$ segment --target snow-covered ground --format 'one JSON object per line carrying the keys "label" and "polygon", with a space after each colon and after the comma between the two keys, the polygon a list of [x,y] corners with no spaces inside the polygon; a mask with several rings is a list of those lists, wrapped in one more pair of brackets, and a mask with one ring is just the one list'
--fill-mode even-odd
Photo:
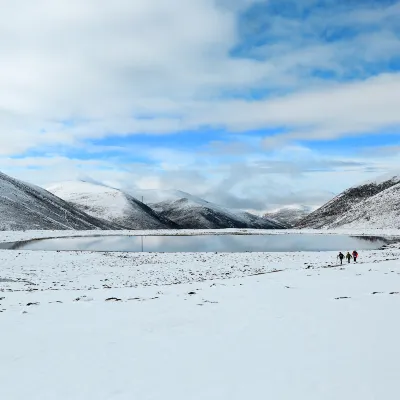
{"label": "snow-covered ground", "polygon": [[[0,250],[0,342],[0,399],[15,400],[132,400],[199,400],[244,399],[365,400],[395,398],[400,391],[398,370],[400,326],[398,315],[400,304],[400,244],[393,244],[382,250],[361,252],[358,264],[337,265],[335,252],[263,253],[125,253],[57,252]],[[40,232],[3,232],[0,236],[2,241],[40,237]],[[53,232],[53,236],[79,234],[83,232]],[[399,235],[398,231],[384,231],[385,235]],[[135,231],[131,234],[153,234]]]}

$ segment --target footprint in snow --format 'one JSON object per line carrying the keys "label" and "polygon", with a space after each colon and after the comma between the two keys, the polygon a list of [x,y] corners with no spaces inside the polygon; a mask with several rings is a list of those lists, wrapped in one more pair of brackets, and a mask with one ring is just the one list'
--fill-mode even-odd
{"label": "footprint in snow", "polygon": [[82,301],[87,301],[85,302],[93,301],[93,298],[92,298],[85,296],[80,296],[82,297],[78,297],[74,299],[75,302]]}

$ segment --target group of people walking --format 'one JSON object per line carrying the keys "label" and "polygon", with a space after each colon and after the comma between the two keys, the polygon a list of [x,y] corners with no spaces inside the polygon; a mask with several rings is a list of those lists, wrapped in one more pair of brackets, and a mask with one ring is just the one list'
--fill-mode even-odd
{"label": "group of people walking", "polygon": [[343,262],[343,259],[346,258],[348,262],[349,263],[350,263],[352,258],[353,258],[354,262],[358,262],[357,261],[358,254],[356,250],[354,250],[351,255],[350,252],[346,252],[348,253],[345,255],[341,252],[340,251],[337,257],[339,260],[340,258],[340,264],[344,263]]}

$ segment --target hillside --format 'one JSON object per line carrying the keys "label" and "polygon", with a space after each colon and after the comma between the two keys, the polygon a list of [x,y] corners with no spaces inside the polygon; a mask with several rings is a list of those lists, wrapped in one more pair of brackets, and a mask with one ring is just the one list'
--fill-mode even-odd
{"label": "hillside", "polygon": [[102,218],[114,224],[116,224],[126,229],[158,229],[179,228],[176,224],[164,217],[157,214],[149,207],[130,195],[120,190],[98,184],[81,181],[69,181],[56,184],[48,188],[49,191],[88,214],[97,218]]}
{"label": "hillside", "polygon": [[288,227],[292,227],[296,225],[300,220],[304,218],[312,212],[312,208],[308,206],[298,205],[294,205],[292,206],[286,206],[278,209],[272,210],[264,214],[264,218],[272,219],[286,225]]}
{"label": "hillside", "polygon": [[377,194],[354,206],[346,213],[330,226],[332,228],[338,227],[353,228],[400,228],[400,183],[399,183]]}
{"label": "hillside", "polygon": [[43,189],[27,183],[17,180],[0,172],[0,230],[60,230],[75,229],[79,230],[100,229],[115,229],[114,225],[105,221],[94,218],[77,209],[70,204]]}
{"label": "hillside", "polygon": [[316,228],[357,227],[373,228],[390,227],[398,227],[400,224],[399,208],[400,198],[399,193],[400,175],[392,175],[379,178],[348,189],[317,210],[295,224],[297,228]]}
{"label": "hillside", "polygon": [[199,229],[243,228],[270,229],[281,229],[286,227],[283,224],[242,211],[233,211],[182,191],[174,190],[165,195],[170,197],[169,199],[156,203],[150,205],[159,214],[175,222],[184,228]]}

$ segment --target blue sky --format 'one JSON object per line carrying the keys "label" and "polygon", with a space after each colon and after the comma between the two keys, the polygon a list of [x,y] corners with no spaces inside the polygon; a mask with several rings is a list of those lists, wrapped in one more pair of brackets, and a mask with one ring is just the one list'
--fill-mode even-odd
{"label": "blue sky", "polygon": [[52,8],[46,0],[38,0],[35,6],[16,0],[0,15],[2,64],[0,78],[0,170],[43,186],[58,181],[89,178],[134,192],[144,189],[180,189],[226,205],[261,212],[280,204],[321,204],[346,187],[398,167],[400,148],[400,1],[390,0],[268,0],[208,0],[137,0],[95,1],[61,0]]}

